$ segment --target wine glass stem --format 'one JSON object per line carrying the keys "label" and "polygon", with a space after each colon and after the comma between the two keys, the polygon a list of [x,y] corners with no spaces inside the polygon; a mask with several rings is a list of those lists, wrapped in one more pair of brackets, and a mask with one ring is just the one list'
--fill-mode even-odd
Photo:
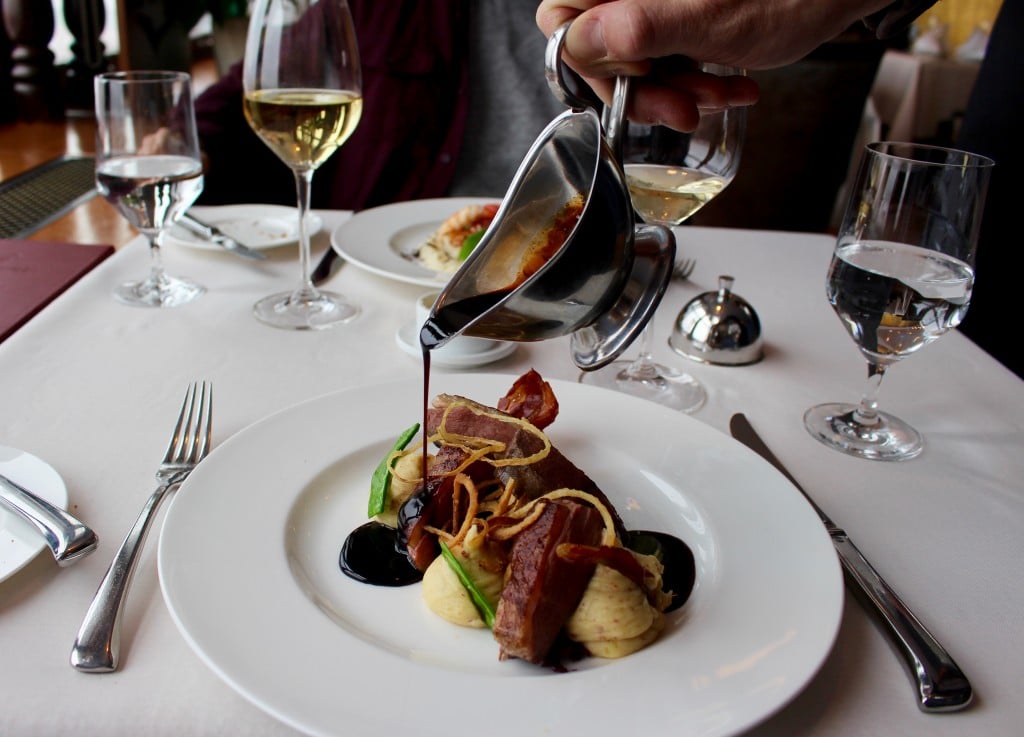
{"label": "wine glass stem", "polygon": [[866,387],[859,404],[853,414],[855,421],[864,426],[875,426],[880,420],[878,410],[877,396],[887,365],[876,362],[868,361],[868,377]]}
{"label": "wine glass stem", "polygon": [[162,239],[162,231],[158,231],[154,233],[146,232],[144,234],[148,241],[150,257],[150,281],[155,284],[160,284],[164,279],[164,271],[162,263],[161,243]]}
{"label": "wine glass stem", "polygon": [[298,228],[300,252],[301,286],[297,292],[297,296],[307,299],[315,298],[318,293],[311,280],[310,261],[310,244],[307,226],[307,217],[310,207],[313,169],[295,170],[298,210]]}
{"label": "wine glass stem", "polygon": [[629,377],[635,379],[653,379],[657,377],[658,371],[653,359],[652,347],[653,333],[653,315],[642,331],[639,341],[639,356],[627,367],[626,372]]}

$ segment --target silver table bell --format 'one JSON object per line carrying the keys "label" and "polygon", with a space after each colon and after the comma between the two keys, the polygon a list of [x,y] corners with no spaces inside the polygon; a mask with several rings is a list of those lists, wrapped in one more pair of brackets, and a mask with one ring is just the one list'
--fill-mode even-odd
{"label": "silver table bell", "polygon": [[703,363],[721,365],[745,365],[757,362],[763,357],[763,342],[760,321],[752,306],[741,297],[730,292],[734,281],[733,276],[721,275],[719,279],[719,290],[703,293],[692,300],[681,310],[675,322],[669,341],[670,347],[680,355]]}

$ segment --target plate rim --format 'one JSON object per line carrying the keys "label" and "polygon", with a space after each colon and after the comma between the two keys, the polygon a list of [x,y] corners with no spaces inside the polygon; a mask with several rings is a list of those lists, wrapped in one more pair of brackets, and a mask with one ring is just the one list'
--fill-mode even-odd
{"label": "plate rim", "polygon": [[[208,491],[191,496],[204,477],[204,467],[213,468],[212,460],[239,452],[227,450],[245,444],[249,438],[302,419],[331,416],[330,409],[342,409],[347,401],[377,392],[385,396],[394,396],[399,388],[413,396],[422,391],[420,382],[406,380],[339,390],[295,404],[259,420],[215,448],[208,459],[201,464],[178,493],[167,513],[159,543],[158,562],[161,589],[173,620],[188,643],[201,659],[229,685],[261,709],[284,722],[311,735],[339,735],[339,730],[357,723],[364,728],[395,727],[387,715],[369,714],[358,706],[336,707],[341,711],[327,720],[322,713],[323,703],[310,703],[311,694],[268,692],[266,684],[255,683],[252,670],[240,674],[238,664],[225,664],[223,652],[211,653],[211,649],[223,646],[220,641],[211,648],[210,641],[200,643],[188,627],[195,626],[195,611],[181,610],[180,589],[183,580],[180,573],[183,536],[176,529],[180,515],[197,499],[209,500]],[[807,638],[807,629],[819,640],[811,643],[813,652],[800,663],[799,672],[785,674],[785,685],[774,683],[773,687],[782,689],[781,695],[764,703],[763,694],[757,695],[757,709],[730,713],[726,723],[708,729],[706,724],[699,734],[720,737],[736,734],[766,719],[794,698],[816,674],[831,651],[838,633],[843,604],[843,592],[840,566],[826,532],[809,506],[792,484],[760,457],[725,434],[690,417],[638,399],[581,384],[552,380],[556,395],[565,396],[567,392],[594,398],[589,392],[599,392],[619,409],[633,402],[643,414],[675,418],[689,432],[704,434],[710,446],[727,448],[766,477],[767,486],[784,495],[776,500],[803,518],[797,525],[803,535],[809,535],[818,547],[815,565],[820,566],[823,577],[812,591],[821,598],[816,607],[808,606],[806,600],[791,605],[794,611],[814,610],[803,615],[813,619],[800,622],[800,635],[790,631],[789,636]],[[499,386],[507,388],[516,376],[497,374],[473,374],[432,377],[432,388],[435,383],[450,386],[468,385],[466,396],[474,397],[484,388],[492,392]],[[405,663],[397,668],[387,652],[374,661],[374,667],[401,673],[411,680],[437,671],[420,671],[420,664]],[[380,651],[361,643],[352,644],[350,637],[344,644],[357,659]],[[461,674],[445,673],[450,684],[468,686],[472,681]],[[275,560],[271,566],[274,575],[289,575],[286,562]],[[320,623],[312,627],[333,642],[332,631],[340,629],[331,622],[329,628],[320,628]],[[675,722],[666,734],[698,734]],[[328,667],[320,654],[307,654],[307,658],[323,668],[338,667],[334,662]],[[656,645],[621,662],[640,661],[647,654],[659,652]],[[513,734],[513,729],[505,725],[494,732],[500,736]],[[517,681],[520,690],[533,687],[531,678]],[[302,464],[313,463],[314,451],[307,449]],[[654,660],[662,663],[669,655],[667,647]],[[606,726],[600,726],[593,734],[613,734]],[[314,624],[312,619],[304,618],[300,624],[304,627]],[[600,667],[591,672],[599,673],[616,669]],[[560,678],[571,679],[579,674],[562,674]],[[367,667],[368,660],[360,660],[360,669]],[[218,627],[218,637],[224,637],[223,627]],[[299,636],[291,632],[284,639]],[[295,491],[296,497],[303,492],[300,488]],[[606,724],[610,715],[603,714]],[[530,675],[540,675],[531,669]],[[365,685],[353,685],[358,690]],[[304,707],[307,713],[298,713]]]}
{"label": "plate rim", "polygon": [[[388,262],[392,253],[390,238],[400,230],[435,220],[439,222],[463,206],[474,204],[501,203],[502,197],[443,197],[409,200],[384,204],[356,212],[344,222],[333,229],[330,239],[331,246],[336,253],[354,265],[371,273],[401,282],[436,288],[443,286],[452,275],[432,272],[424,267],[397,258],[389,268]],[[428,212],[435,209],[438,214],[426,220],[407,220],[412,217],[426,217],[419,212]],[[350,234],[349,230],[357,235],[350,240],[357,245],[346,247],[342,239]],[[378,227],[379,222],[389,222],[391,229],[383,234]],[[398,271],[394,268],[397,264],[408,265],[408,271]],[[380,253],[388,254],[382,262]]]}
{"label": "plate rim", "polygon": [[[58,471],[50,464],[32,453],[0,443],[0,473],[23,486],[60,509],[67,509],[68,493],[66,483]],[[0,565],[0,583],[15,575],[47,548],[47,544],[40,534],[14,512],[0,506],[0,513],[7,519],[15,521],[14,530],[6,528],[12,535],[17,534],[19,542],[36,541],[38,544],[17,561],[8,561],[6,566]],[[5,461],[4,456],[8,454],[16,456],[21,462],[29,465],[29,470],[17,469],[13,471],[5,466],[14,460]],[[4,545],[8,537],[4,534]]]}

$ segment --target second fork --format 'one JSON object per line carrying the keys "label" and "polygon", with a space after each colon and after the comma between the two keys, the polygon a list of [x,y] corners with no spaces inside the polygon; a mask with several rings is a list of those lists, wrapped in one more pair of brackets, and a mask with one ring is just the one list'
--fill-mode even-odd
{"label": "second fork", "polygon": [[105,673],[117,670],[120,651],[120,625],[128,590],[137,564],[139,555],[156,512],[167,494],[177,488],[210,450],[212,437],[212,384],[191,384],[186,393],[169,445],[156,474],[159,485],[149,498],[138,518],[119,548],[88,609],[72,649],[70,660],[72,667],[85,673]]}
{"label": "second fork", "polygon": [[688,279],[695,267],[696,263],[695,259],[691,258],[684,258],[677,261],[674,265],[672,271],[672,279],[682,281]]}

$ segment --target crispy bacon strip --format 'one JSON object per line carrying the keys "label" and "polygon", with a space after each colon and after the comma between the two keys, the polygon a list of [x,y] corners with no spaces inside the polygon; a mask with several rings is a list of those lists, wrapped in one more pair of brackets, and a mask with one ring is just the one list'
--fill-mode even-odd
{"label": "crispy bacon strip", "polygon": [[570,562],[584,562],[594,564],[602,564],[619,572],[639,587],[643,588],[645,575],[645,570],[630,551],[624,547],[602,546],[592,546],[567,543],[559,546],[556,551],[559,557]]}
{"label": "crispy bacon strip", "polygon": [[557,417],[559,407],[557,399],[549,383],[543,380],[540,374],[532,368],[516,380],[505,396],[498,401],[497,408],[512,416],[528,420],[535,426],[542,429],[550,425]]}

